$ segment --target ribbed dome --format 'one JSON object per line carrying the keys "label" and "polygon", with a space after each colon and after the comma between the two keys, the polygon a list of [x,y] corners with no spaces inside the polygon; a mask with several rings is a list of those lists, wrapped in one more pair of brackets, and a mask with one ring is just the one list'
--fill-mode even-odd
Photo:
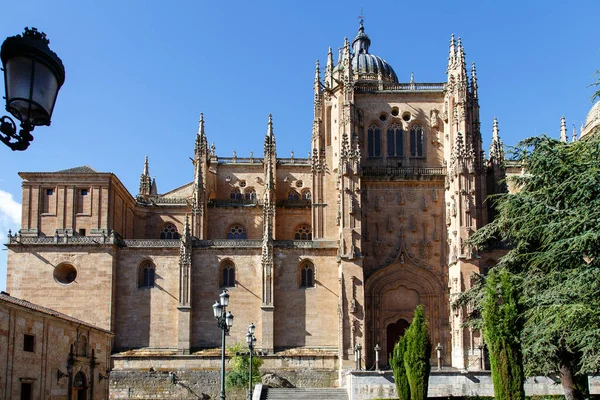
{"label": "ribbed dome", "polygon": [[597,101],[592,107],[588,113],[586,119],[585,124],[586,128],[587,126],[595,121],[600,119],[600,101]]}
{"label": "ribbed dome", "polygon": [[600,100],[593,105],[588,113],[582,130],[580,134],[581,137],[585,136],[595,130],[596,127],[600,126]]}
{"label": "ribbed dome", "polygon": [[369,47],[371,43],[369,36],[365,34],[364,29],[363,21],[361,20],[358,34],[354,39],[352,43],[353,53],[352,62],[352,66],[354,74],[358,75],[358,79],[364,78],[372,80],[376,78],[379,73],[381,72],[382,80],[388,82],[393,82],[398,83],[398,78],[391,65],[381,58],[368,52]]}

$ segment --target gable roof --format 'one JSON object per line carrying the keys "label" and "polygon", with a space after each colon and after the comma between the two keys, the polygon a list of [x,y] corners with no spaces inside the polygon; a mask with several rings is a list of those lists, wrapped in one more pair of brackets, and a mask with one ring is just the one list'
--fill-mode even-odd
{"label": "gable roof", "polygon": [[99,173],[99,172],[90,167],[86,165],[84,166],[80,166],[62,170],[56,171],[56,173],[79,174]]}

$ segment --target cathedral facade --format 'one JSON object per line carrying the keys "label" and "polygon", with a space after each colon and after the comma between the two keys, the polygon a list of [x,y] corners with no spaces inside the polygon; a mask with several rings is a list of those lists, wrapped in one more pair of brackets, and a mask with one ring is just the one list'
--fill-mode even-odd
{"label": "cathedral facade", "polygon": [[369,51],[371,42],[361,22],[357,37],[345,43],[336,63],[330,48],[324,70],[316,64],[314,83],[314,110],[310,158],[278,158],[273,118],[268,120],[262,157],[220,158],[209,144],[210,132],[202,115],[195,141],[189,184],[159,195],[146,158],[137,196],[131,195],[115,175],[81,167],[55,172],[23,172],[23,222],[20,231],[9,236],[7,291],[14,296],[51,308],[114,333],[114,354],[125,350],[152,358],[154,354],[188,355],[220,346],[221,334],[214,320],[212,305],[224,288],[230,293],[230,309],[235,318],[229,342],[243,341],[248,324],[255,323],[258,349],[275,356],[291,349],[302,349],[305,354],[328,354],[335,358],[338,371],[352,369],[355,348],[361,344],[367,367],[375,363],[374,346],[382,348],[382,367],[395,342],[409,325],[416,305],[423,304],[429,322],[431,343],[441,345],[445,365],[461,369],[480,369],[484,346],[479,332],[461,327],[466,310],[450,308],[452,297],[468,288],[471,272],[483,272],[494,263],[494,258],[476,254],[464,241],[492,216],[484,198],[502,187],[504,157],[496,123],[488,159],[484,158],[480,128],[477,78],[474,64],[468,70],[462,43],[451,38],[446,80],[436,83],[399,82],[391,65]]}

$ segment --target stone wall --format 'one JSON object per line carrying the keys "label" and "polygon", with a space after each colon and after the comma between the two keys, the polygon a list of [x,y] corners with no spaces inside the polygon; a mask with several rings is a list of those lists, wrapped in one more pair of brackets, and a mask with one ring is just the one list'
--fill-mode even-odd
{"label": "stone wall", "polygon": [[[189,370],[181,371],[173,371],[173,381],[168,371],[112,371],[110,378],[110,399],[156,399],[160,398],[195,399],[219,398],[220,384],[220,369],[196,371]],[[276,371],[274,372],[288,380],[298,387],[331,387],[337,383],[337,371],[307,370],[298,370]],[[245,399],[247,394],[246,390],[227,390],[227,399],[233,400],[240,399]],[[273,371],[260,369],[264,373]]]}
{"label": "stone wall", "polygon": [[[464,373],[457,371],[432,371],[429,380],[428,397],[477,396],[494,396],[492,379],[489,371],[479,371]],[[372,371],[352,371],[346,375],[346,384],[349,395],[349,400],[362,400],[378,398],[397,398],[393,375],[391,371],[376,372]],[[563,390],[557,377],[534,377],[526,379],[525,388],[526,395],[563,395]],[[590,377],[590,394],[600,394],[600,378]]]}

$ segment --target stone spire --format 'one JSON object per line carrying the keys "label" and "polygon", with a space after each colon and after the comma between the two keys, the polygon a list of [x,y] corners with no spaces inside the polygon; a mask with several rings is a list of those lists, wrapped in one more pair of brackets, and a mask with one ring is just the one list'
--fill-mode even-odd
{"label": "stone spire", "polygon": [[333,58],[332,49],[330,46],[328,49],[327,61],[325,73],[325,84],[328,88],[333,86],[333,67],[334,69]]}
{"label": "stone spire", "polygon": [[273,115],[269,114],[268,128],[264,143],[264,152],[265,158],[270,155],[275,156],[276,154],[276,148],[275,137],[273,131],[273,123],[272,116]]}
{"label": "stone spire", "polygon": [[456,59],[456,45],[455,38],[454,34],[451,35],[450,44],[449,55],[448,59],[449,63],[448,62],[449,66],[455,63]]}
{"label": "stone spire", "polygon": [[567,130],[566,121],[564,116],[561,117],[560,134],[560,141],[566,143],[567,141]]}
{"label": "stone spire", "polygon": [[207,140],[205,135],[204,118],[203,113],[200,113],[198,132],[196,137],[195,148],[195,154],[202,155],[207,155],[208,149]]}
{"label": "stone spire", "polygon": [[478,98],[478,86],[476,70],[475,62],[472,63],[471,76],[471,92],[474,98]]}
{"label": "stone spire", "polygon": [[489,149],[490,163],[501,165],[505,162],[503,143],[499,137],[499,133],[498,122],[496,117],[494,117],[492,135],[492,142]]}
{"label": "stone spire", "polygon": [[153,177],[150,191],[150,195],[157,195],[158,193],[156,181],[156,179],[157,178]]}
{"label": "stone spire", "polygon": [[149,175],[149,161],[147,155],[144,162],[143,172],[140,177],[139,195],[143,196],[147,196],[151,194],[152,184],[152,180]]}
{"label": "stone spire", "polygon": [[314,87],[315,92],[320,91],[320,67],[319,60],[316,60],[315,68],[315,72]]}
{"label": "stone spire", "polygon": [[573,128],[572,141],[573,142],[577,141],[577,132],[575,124],[573,124]]}

